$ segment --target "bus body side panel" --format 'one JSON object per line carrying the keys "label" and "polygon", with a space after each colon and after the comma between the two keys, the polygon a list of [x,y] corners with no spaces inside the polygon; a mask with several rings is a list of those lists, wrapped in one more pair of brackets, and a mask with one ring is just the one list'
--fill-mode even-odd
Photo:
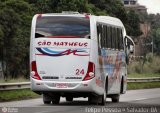
{"label": "bus body side panel", "polygon": [[124,27],[123,30],[123,44],[124,48],[125,58],[123,69],[123,73],[122,74],[124,79],[123,82],[124,87],[123,85],[123,91],[120,93],[124,94],[126,92],[127,88],[127,80],[128,74],[126,60],[126,46],[124,45],[126,45],[124,40],[126,35],[126,31]]}
{"label": "bus body side panel", "polygon": [[104,89],[105,79],[106,78],[103,72],[102,64],[100,62],[100,57],[98,53],[98,49],[97,34],[96,19],[95,15],[94,17],[93,15],[90,20],[91,22],[91,45],[90,56],[90,60],[94,62],[95,64],[95,89],[97,92],[95,93],[98,93],[102,95],[104,93]]}
{"label": "bus body side panel", "polygon": [[[121,83],[122,77],[123,75],[123,92],[121,92],[121,93],[125,93],[127,84],[127,69],[125,57],[125,44],[124,47],[124,51],[119,50],[115,50],[115,48],[105,48],[101,47],[100,50],[100,57],[98,58],[102,59],[100,61],[103,66],[102,66],[104,73],[105,76],[108,76],[108,94],[120,94],[121,88]],[[125,29],[122,22],[118,19],[112,18],[110,17],[101,16],[97,17],[97,23],[102,23],[100,24],[107,25],[121,27],[123,31],[123,37],[125,37],[126,33]]]}
{"label": "bus body side panel", "polygon": [[117,51],[104,49],[101,49],[102,59],[104,71],[104,73],[108,75],[108,94],[120,94],[121,80],[124,75],[126,69],[125,64],[126,66],[125,61],[125,53],[121,51]]}

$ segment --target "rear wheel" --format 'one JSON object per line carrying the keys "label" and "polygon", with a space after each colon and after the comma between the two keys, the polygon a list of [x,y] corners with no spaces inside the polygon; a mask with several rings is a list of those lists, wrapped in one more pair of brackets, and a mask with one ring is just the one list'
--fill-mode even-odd
{"label": "rear wheel", "polygon": [[97,96],[91,94],[88,98],[89,105],[90,104],[97,104],[97,100],[98,100]]}
{"label": "rear wheel", "polygon": [[50,101],[43,101],[45,105],[46,104],[50,104],[52,102]]}
{"label": "rear wheel", "polygon": [[108,89],[108,79],[106,79],[104,90],[104,94],[100,97],[100,103],[99,104],[104,106],[106,104],[106,100]]}
{"label": "rear wheel", "polygon": [[43,94],[43,103],[46,104],[50,104],[51,102],[51,100],[49,96],[45,94]]}
{"label": "rear wheel", "polygon": [[66,97],[66,101],[73,101],[73,97]]}
{"label": "rear wheel", "polygon": [[124,79],[123,77],[122,77],[120,89],[120,92],[122,95],[124,87],[124,81],[123,83]]}
{"label": "rear wheel", "polygon": [[52,104],[59,104],[60,100],[60,96],[58,95],[53,95],[52,100]]}
{"label": "rear wheel", "polygon": [[120,95],[118,93],[117,95],[113,95],[112,98],[112,102],[116,102],[115,103],[119,102]]}
{"label": "rear wheel", "polygon": [[100,100],[99,104],[103,106],[105,105],[106,101],[106,92],[104,90],[104,93],[101,97],[100,95]]}
{"label": "rear wheel", "polygon": [[89,104],[98,104],[104,106],[106,103],[106,97],[108,90],[108,84],[107,83],[109,82],[106,82],[104,90],[104,94],[99,96],[92,95],[88,97],[88,100]]}

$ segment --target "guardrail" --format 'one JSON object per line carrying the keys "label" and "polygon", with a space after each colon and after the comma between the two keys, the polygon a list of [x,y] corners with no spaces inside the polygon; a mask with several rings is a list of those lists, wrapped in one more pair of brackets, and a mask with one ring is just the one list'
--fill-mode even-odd
{"label": "guardrail", "polygon": [[[26,89],[30,88],[30,82],[22,82],[18,83],[1,83],[0,86],[0,91],[5,90],[11,90],[22,89]],[[160,81],[160,77],[150,77],[148,78],[129,78],[126,80],[130,83],[142,83],[145,82],[143,83],[148,82],[159,82]]]}
{"label": "guardrail", "polygon": [[21,82],[19,83],[1,83],[0,86],[0,90],[12,90],[21,89],[25,89],[30,88],[30,82]]}
{"label": "guardrail", "polygon": [[159,82],[160,81],[160,77],[148,77],[146,78],[129,78],[126,80],[130,83],[134,83],[137,82],[138,83],[143,82],[141,83],[146,82]]}

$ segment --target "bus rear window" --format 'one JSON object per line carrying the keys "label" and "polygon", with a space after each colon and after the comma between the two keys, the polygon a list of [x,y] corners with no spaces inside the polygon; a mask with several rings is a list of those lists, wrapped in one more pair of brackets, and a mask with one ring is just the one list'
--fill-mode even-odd
{"label": "bus rear window", "polygon": [[89,38],[90,36],[90,24],[89,19],[88,19],[84,17],[77,17],[61,16],[53,16],[51,17],[43,17],[37,18],[35,39],[36,38],[48,37],[49,38]]}

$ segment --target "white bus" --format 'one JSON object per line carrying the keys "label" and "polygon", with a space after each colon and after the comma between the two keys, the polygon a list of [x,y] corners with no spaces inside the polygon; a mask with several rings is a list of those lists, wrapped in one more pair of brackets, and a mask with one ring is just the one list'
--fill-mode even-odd
{"label": "white bus", "polygon": [[67,101],[71,101],[77,97],[88,97],[89,103],[94,103],[104,105],[107,97],[112,99],[112,102],[119,102],[120,93],[121,94],[125,93],[126,89],[127,79],[126,51],[126,47],[124,42],[126,34],[125,28],[122,23],[119,19],[107,16],[97,16],[85,14],[72,14],[56,13],[54,14],[37,14],[33,17],[31,30],[30,49],[30,69],[31,89],[35,92],[39,94],[43,94],[43,100],[44,104],[58,104],[60,100],[60,97],[65,97]]}

